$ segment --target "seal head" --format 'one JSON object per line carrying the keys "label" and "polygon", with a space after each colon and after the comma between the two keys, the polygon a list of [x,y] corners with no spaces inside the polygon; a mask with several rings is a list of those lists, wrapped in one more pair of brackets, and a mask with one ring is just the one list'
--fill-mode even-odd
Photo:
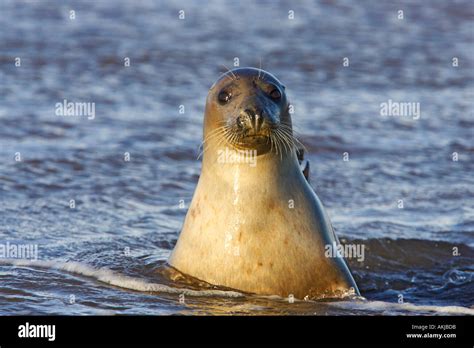
{"label": "seal head", "polygon": [[289,106],[285,91],[285,86],[272,74],[256,68],[238,68],[223,74],[210,89],[207,100],[206,113],[210,116],[206,125],[205,133],[210,133],[211,128],[225,130],[227,144],[237,149],[255,149],[258,156],[269,152],[275,148],[275,151],[284,151],[282,141],[277,144],[277,135],[286,135],[286,138],[291,138],[291,119],[288,111]]}

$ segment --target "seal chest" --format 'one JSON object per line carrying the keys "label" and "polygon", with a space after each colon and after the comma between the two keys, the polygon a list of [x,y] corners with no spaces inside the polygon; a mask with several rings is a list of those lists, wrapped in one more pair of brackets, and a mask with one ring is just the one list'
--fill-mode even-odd
{"label": "seal chest", "polygon": [[325,246],[337,241],[328,218],[320,201],[304,177],[299,166],[284,87],[274,76],[260,69],[244,68],[231,71],[221,77],[212,87],[207,100],[204,124],[204,143],[202,172],[178,241],[169,260],[170,265],[182,272],[212,284],[258,294],[317,298],[339,296],[352,288],[358,291],[345,261],[341,257],[325,258]]}

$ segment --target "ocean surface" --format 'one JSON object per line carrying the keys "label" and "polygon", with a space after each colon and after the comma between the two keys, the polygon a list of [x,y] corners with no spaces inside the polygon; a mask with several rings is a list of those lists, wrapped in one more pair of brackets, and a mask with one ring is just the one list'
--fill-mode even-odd
{"label": "ocean surface", "polygon": [[[0,1],[0,246],[35,245],[37,260],[24,260],[8,254],[0,258],[0,315],[31,314],[99,315],[104,314],[191,315],[226,314],[367,315],[474,314],[474,59],[474,3],[470,1],[232,1]],[[202,138],[203,113],[207,91],[220,74],[237,61],[242,66],[261,66],[278,77],[285,85],[294,110],[293,121],[296,134],[306,147],[311,166],[311,182],[326,208],[341,242],[365,245],[365,260],[347,259],[363,297],[338,301],[291,301],[274,296],[257,296],[196,284],[166,266],[166,260],[176,242],[200,172],[199,148]],[[56,104],[65,101],[95,103],[95,117],[56,115]],[[419,114],[382,116],[381,103],[419,103]]]}

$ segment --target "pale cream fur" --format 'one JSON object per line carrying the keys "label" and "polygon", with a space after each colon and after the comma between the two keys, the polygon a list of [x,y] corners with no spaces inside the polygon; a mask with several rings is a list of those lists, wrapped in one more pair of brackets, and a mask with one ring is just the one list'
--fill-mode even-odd
{"label": "pale cream fur", "polygon": [[296,298],[313,297],[336,296],[352,287],[358,289],[343,259],[324,257],[324,246],[336,240],[329,220],[320,201],[301,173],[294,151],[281,158],[273,153],[258,156],[255,167],[245,163],[218,163],[218,147],[212,143],[204,156],[201,175],[178,242],[169,260],[170,264],[180,271],[210,283],[253,293],[286,296],[293,294]]}

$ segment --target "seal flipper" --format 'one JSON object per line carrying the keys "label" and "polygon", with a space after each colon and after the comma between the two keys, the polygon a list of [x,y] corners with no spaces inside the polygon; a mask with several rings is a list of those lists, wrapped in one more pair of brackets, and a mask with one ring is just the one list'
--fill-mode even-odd
{"label": "seal flipper", "polygon": [[310,165],[309,161],[304,159],[304,149],[302,148],[298,148],[296,149],[297,157],[299,162],[300,168],[304,176],[309,183],[309,177]]}

